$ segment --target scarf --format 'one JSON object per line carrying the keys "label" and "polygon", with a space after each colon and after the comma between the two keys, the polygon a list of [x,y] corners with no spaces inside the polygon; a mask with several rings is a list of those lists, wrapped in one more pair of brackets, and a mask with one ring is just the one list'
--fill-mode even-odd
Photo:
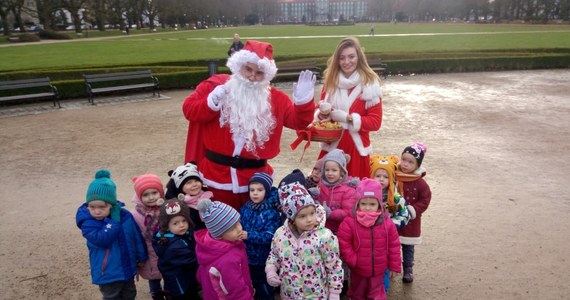
{"label": "scarf", "polygon": [[404,195],[404,183],[406,182],[410,182],[415,181],[424,176],[425,173],[416,173],[416,172],[409,174],[411,173],[404,173],[398,169],[395,172],[395,176],[397,183],[397,188],[398,192],[402,195]]}
{"label": "scarf", "polygon": [[337,91],[332,95],[326,94],[325,98],[327,102],[331,103],[333,108],[349,112],[350,107],[356,98],[356,97],[360,95],[362,90],[359,72],[354,72],[348,79],[341,73],[339,74],[338,87]]}
{"label": "scarf", "polygon": [[371,227],[375,224],[378,219],[378,217],[382,215],[382,211],[363,211],[357,210],[356,213],[356,218],[358,222],[359,223],[363,226],[367,228]]}
{"label": "scarf", "polygon": [[210,199],[213,197],[213,193],[210,191],[202,191],[196,195],[192,196],[188,194],[184,195],[184,201],[188,206],[189,207],[198,210],[197,206],[199,201],[202,199]]}
{"label": "scarf", "polygon": [[146,229],[142,234],[147,238],[151,239],[157,233],[159,229],[160,206],[156,206],[148,207],[141,203],[138,203],[135,208],[137,212],[144,216],[144,225]]}

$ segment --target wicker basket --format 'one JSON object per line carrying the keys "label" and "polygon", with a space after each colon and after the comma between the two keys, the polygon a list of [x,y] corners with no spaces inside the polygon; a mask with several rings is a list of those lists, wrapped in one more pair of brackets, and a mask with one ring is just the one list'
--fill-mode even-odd
{"label": "wicker basket", "polygon": [[305,131],[297,132],[298,136],[302,136],[304,140],[308,140],[312,141],[330,143],[337,141],[341,138],[343,130],[342,128],[334,129],[325,129],[317,128],[312,124],[307,127]]}

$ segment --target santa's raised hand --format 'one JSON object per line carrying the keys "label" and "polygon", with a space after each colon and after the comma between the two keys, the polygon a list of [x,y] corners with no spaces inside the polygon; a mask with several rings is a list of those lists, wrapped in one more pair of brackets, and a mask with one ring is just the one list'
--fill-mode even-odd
{"label": "santa's raised hand", "polygon": [[293,88],[293,100],[296,105],[302,105],[307,103],[313,99],[314,95],[314,89],[316,81],[316,76],[309,70],[305,70],[300,73],[297,83],[294,83]]}
{"label": "santa's raised hand", "polygon": [[221,104],[228,94],[228,92],[227,88],[223,85],[219,85],[208,95],[207,100],[208,105],[212,110],[217,111],[219,111],[221,107]]}

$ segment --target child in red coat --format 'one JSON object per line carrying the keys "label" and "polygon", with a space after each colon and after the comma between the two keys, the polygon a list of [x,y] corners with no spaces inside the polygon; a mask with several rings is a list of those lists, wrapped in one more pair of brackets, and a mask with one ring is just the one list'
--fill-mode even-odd
{"label": "child in red coat", "polygon": [[365,178],[357,185],[357,193],[358,201],[353,210],[352,215],[344,219],[339,228],[338,235],[341,257],[350,269],[350,287],[347,294],[352,299],[387,299],[384,287],[384,275],[387,269],[397,273],[401,272],[400,242],[395,224],[391,221],[390,216],[384,209],[382,203],[382,191],[381,184],[377,181]]}
{"label": "child in red coat", "polygon": [[413,144],[413,145],[406,147],[402,153],[400,162],[396,171],[397,189],[408,202],[407,208],[412,218],[407,225],[399,229],[400,239],[402,246],[403,266],[404,270],[403,283],[409,283],[413,282],[413,275],[414,255],[415,245],[421,244],[421,216],[427,209],[431,200],[431,191],[429,186],[424,179],[426,172],[425,168],[421,167],[422,162],[427,149],[425,145],[418,143]]}

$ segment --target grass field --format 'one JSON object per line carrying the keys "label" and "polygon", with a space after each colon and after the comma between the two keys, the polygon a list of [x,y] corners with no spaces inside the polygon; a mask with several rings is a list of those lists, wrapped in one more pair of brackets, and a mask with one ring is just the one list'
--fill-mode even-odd
{"label": "grass field", "polygon": [[369,24],[359,24],[351,26],[306,26],[302,25],[258,26],[201,30],[187,30],[157,33],[135,34],[104,39],[87,38],[64,42],[45,42],[22,45],[0,47],[0,73],[9,71],[22,70],[62,69],[86,67],[155,64],[174,62],[188,62],[212,59],[224,59],[234,31],[239,33],[244,41],[248,39],[257,39],[271,42],[274,46],[276,61],[293,57],[317,57],[321,60],[331,54],[340,38],[348,35],[357,36],[368,54],[374,53],[380,56],[423,55],[430,53],[458,53],[472,51],[532,49],[570,49],[570,25],[500,25],[478,24],[400,24],[375,24],[375,36],[368,36]]}

